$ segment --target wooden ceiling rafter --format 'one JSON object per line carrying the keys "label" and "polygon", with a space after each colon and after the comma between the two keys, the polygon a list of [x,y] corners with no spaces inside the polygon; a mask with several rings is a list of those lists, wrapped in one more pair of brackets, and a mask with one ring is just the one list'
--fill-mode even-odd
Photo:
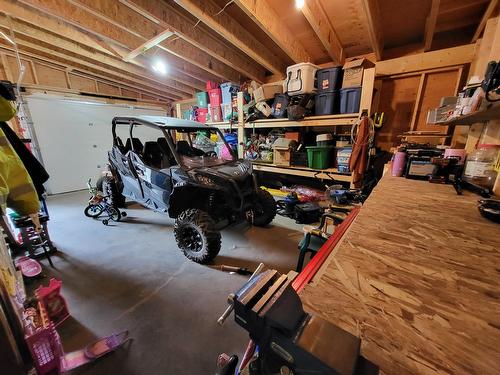
{"label": "wooden ceiling rafter", "polygon": [[382,30],[382,23],[379,5],[377,0],[362,0],[363,8],[366,19],[367,24],[367,28],[371,45],[377,61],[381,61],[384,47],[383,35]]}
{"label": "wooden ceiling rafter", "polygon": [[342,65],[345,60],[345,55],[343,47],[324,9],[319,0],[307,0],[301,10],[304,16],[312,28],[330,57],[334,63]]}
{"label": "wooden ceiling rafter", "polygon": [[[145,23],[144,18],[128,7],[117,0],[112,1],[106,0],[67,0],[72,4],[90,13],[94,16],[113,25],[117,28],[121,30],[132,34],[141,40],[140,44],[136,45],[136,48],[148,40],[153,38],[160,34],[163,30],[159,25],[151,23],[148,19]],[[195,47],[181,39],[172,39],[158,44],[157,47],[175,57],[206,71],[208,73],[221,79],[239,81],[240,75],[237,71],[213,58],[202,50]]]}
{"label": "wooden ceiling rafter", "polygon": [[169,29],[167,29],[162,32],[148,40],[133,50],[126,56],[123,59],[128,62],[152,48],[156,46],[162,42],[166,39],[171,37],[174,33]]}
{"label": "wooden ceiling rafter", "polygon": [[427,17],[426,22],[424,36],[424,52],[429,51],[431,48],[434,35],[436,27],[439,11],[440,5],[440,0],[432,0],[429,16]]}
{"label": "wooden ceiling rafter", "polygon": [[[90,15],[88,11],[63,0],[17,0],[21,3],[36,10],[85,32],[95,37],[127,50],[128,52],[143,43],[147,39],[138,37],[128,30],[125,33],[123,28],[118,28],[111,24],[107,23],[101,18]],[[171,79],[177,80],[178,76],[183,76],[187,79],[194,79],[200,83],[206,81],[207,77],[214,77],[210,74],[197,67],[191,65],[187,65],[185,60],[181,60],[169,53],[159,51],[158,56],[165,59],[168,62],[171,69],[175,74],[171,75]],[[0,0],[2,2],[7,0]]]}
{"label": "wooden ceiling rafter", "polygon": [[273,40],[280,49],[284,51],[289,58],[296,63],[307,62],[312,62],[312,57],[298,40],[294,36],[294,34],[279,17],[270,5],[267,0],[234,0],[233,2],[256,24]]}
{"label": "wooden ceiling rafter", "polygon": [[178,36],[187,42],[198,48],[203,50],[213,57],[236,70],[243,75],[259,82],[263,81],[265,77],[265,69],[254,63],[251,59],[228,46],[216,36],[211,35],[203,26],[194,27],[195,23],[183,14],[177,9],[165,2],[154,3],[148,0],[118,0],[147,19],[165,28],[169,28]]}
{"label": "wooden ceiling rafter", "polygon": [[[73,65],[67,61],[60,60],[56,57],[27,48],[25,50],[24,46],[20,46],[19,53],[22,59],[31,59],[36,63],[63,70],[65,70],[69,73],[81,75],[87,78],[103,81],[104,83],[120,85],[131,90],[138,90],[158,97],[168,101],[178,101],[177,96],[158,90],[151,90],[151,88],[140,85],[135,82],[131,82],[125,77],[115,78],[104,75],[100,72],[95,72],[84,68],[84,67]],[[15,49],[9,44],[2,45],[0,40],[0,51],[15,58]]]}
{"label": "wooden ceiling rafter", "polygon": [[[16,43],[36,50],[38,46],[42,52],[50,51],[50,49],[42,46],[45,44],[49,46],[53,46],[54,57],[57,50],[63,50],[67,53],[71,53],[79,57],[67,56],[75,61],[79,59],[88,66],[92,67],[96,69],[101,69],[105,72],[115,72],[111,69],[119,70],[121,75],[125,76],[132,75],[136,77],[134,79],[136,83],[142,82],[157,90],[164,91],[168,90],[177,97],[184,97],[194,94],[194,89],[180,88],[178,86],[170,87],[168,80],[161,80],[152,76],[148,76],[144,74],[144,70],[107,55],[98,52],[90,51],[82,46],[58,36],[25,24],[11,18],[12,26],[16,36]],[[6,22],[6,16],[0,16],[0,26],[6,30],[10,27]],[[36,43],[26,39],[27,38],[38,41]],[[64,53],[57,52],[60,58]]]}
{"label": "wooden ceiling rafter", "polygon": [[490,1],[486,10],[473,36],[472,41],[473,42],[475,42],[481,35],[485,27],[488,20],[492,15],[498,5],[498,0],[490,0]]}
{"label": "wooden ceiling rafter", "polygon": [[220,35],[235,47],[240,50],[272,73],[282,77],[286,69],[286,64],[263,44],[245,30],[242,27],[237,21],[224,12],[220,13],[220,8],[216,3],[211,0],[174,0],[174,2],[198,19],[216,33]]}

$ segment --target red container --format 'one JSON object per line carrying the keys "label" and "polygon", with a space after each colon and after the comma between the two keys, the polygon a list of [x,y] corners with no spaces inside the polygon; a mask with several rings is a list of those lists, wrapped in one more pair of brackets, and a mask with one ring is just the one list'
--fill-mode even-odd
{"label": "red container", "polygon": [[210,114],[211,122],[221,122],[222,120],[222,111],[220,106],[210,106]]}
{"label": "red container", "polygon": [[211,81],[207,81],[206,84],[206,90],[209,91],[214,89],[218,89],[220,85],[215,82]]}
{"label": "red container", "polygon": [[215,89],[212,89],[208,90],[209,96],[210,105],[213,106],[220,106],[222,102],[222,95],[220,87]]}
{"label": "red container", "polygon": [[197,121],[201,123],[206,123],[208,111],[208,108],[198,108],[196,111],[196,121]]}

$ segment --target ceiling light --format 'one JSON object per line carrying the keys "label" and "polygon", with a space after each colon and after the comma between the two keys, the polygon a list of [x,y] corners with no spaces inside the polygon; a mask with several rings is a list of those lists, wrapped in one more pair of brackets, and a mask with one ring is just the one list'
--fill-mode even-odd
{"label": "ceiling light", "polygon": [[302,9],[305,4],[305,0],[295,0],[295,5],[297,9]]}
{"label": "ceiling light", "polygon": [[167,73],[167,66],[163,61],[159,60],[156,60],[152,66],[153,71],[162,75],[166,75]]}

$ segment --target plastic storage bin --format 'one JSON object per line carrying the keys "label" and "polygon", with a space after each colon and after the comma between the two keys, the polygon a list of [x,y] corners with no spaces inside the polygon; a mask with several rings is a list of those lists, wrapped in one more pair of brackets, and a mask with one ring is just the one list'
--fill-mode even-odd
{"label": "plastic storage bin", "polygon": [[231,92],[235,92],[235,93],[239,91],[240,85],[233,82],[225,82],[220,85],[221,90],[222,94],[222,103],[231,103],[232,99]]}
{"label": "plastic storage bin", "polygon": [[217,88],[218,89],[212,89],[208,91],[209,101],[210,105],[213,106],[220,106],[222,102],[222,100],[221,89]]}
{"label": "plastic storage bin", "polygon": [[204,92],[197,92],[196,95],[197,102],[197,106],[203,108],[207,108],[208,106],[208,99],[207,92],[202,91]]}
{"label": "plastic storage bin", "polygon": [[232,116],[237,114],[237,109],[234,109],[233,111],[232,103],[222,103],[221,105],[222,117],[222,121],[225,121],[231,119]]}
{"label": "plastic storage bin", "polygon": [[315,98],[315,115],[326,115],[335,114],[339,113],[339,95],[338,90],[334,92],[318,93]]}
{"label": "plastic storage bin", "polygon": [[213,90],[214,89],[218,89],[219,87],[219,85],[215,82],[211,81],[207,81],[206,83],[206,87],[207,91]]}
{"label": "plastic storage bin", "polygon": [[334,147],[330,146],[309,146],[306,147],[308,159],[308,164],[309,168],[316,169],[325,169],[330,167],[331,163],[331,155]]}
{"label": "plastic storage bin", "polygon": [[213,122],[219,122],[223,121],[222,118],[222,111],[220,105],[214,106],[211,105],[209,108],[210,114],[210,121]]}
{"label": "plastic storage bin", "polygon": [[340,114],[353,113],[357,113],[359,112],[361,92],[361,87],[354,87],[350,88],[340,89]]}
{"label": "plastic storage bin", "polygon": [[338,148],[337,151],[337,167],[338,171],[344,173],[349,172],[349,160],[351,155],[352,149],[352,147],[344,147],[342,148]]}
{"label": "plastic storage bin", "polygon": [[283,93],[283,86],[281,82],[279,83],[274,83],[264,84],[262,85],[258,88],[253,91],[253,95],[256,103],[274,98],[276,94],[280,94]]}
{"label": "plastic storage bin", "polygon": [[289,66],[287,69],[287,76],[285,84],[286,91],[290,96],[310,93],[314,93],[316,91],[315,86],[315,76],[318,69],[316,65],[309,63],[300,63],[295,65]]}
{"label": "plastic storage bin", "polygon": [[340,89],[342,83],[343,71],[341,66],[338,67],[328,68],[318,70],[316,75],[317,83],[317,89],[318,93],[333,92]]}
{"label": "plastic storage bin", "polygon": [[275,118],[285,118],[287,115],[286,110],[288,106],[289,102],[289,97],[285,94],[277,94],[275,97],[272,107],[272,109],[271,116]]}
{"label": "plastic storage bin", "polygon": [[198,108],[196,111],[196,121],[200,122],[201,123],[206,123],[207,119],[208,112],[208,108]]}

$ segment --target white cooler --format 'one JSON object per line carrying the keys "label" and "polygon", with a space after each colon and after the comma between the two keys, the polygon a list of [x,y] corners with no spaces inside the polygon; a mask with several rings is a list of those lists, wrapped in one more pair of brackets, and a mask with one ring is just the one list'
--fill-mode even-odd
{"label": "white cooler", "polygon": [[287,76],[284,84],[284,88],[290,97],[291,96],[312,93],[316,92],[315,83],[315,79],[316,71],[320,68],[312,63],[300,63],[298,64],[287,67]]}

